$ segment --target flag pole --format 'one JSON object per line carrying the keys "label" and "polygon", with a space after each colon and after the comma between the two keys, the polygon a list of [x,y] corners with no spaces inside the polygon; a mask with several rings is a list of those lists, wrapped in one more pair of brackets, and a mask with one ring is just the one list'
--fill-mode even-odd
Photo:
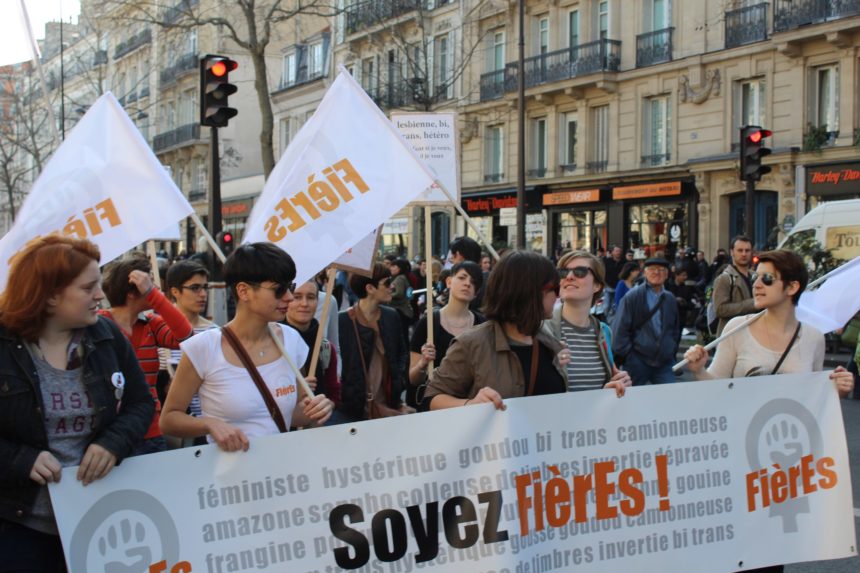
{"label": "flag pole", "polygon": [[497,262],[501,258],[498,253],[492,246],[489,241],[467,213],[465,211],[460,204],[453,196],[443,183],[438,178],[434,181],[448,198],[469,226],[474,230],[478,237],[478,238],[485,246]]}
{"label": "flag pole", "polygon": [[[49,95],[48,85],[39,54],[37,43],[33,35],[29,17],[24,0],[19,0],[22,15],[24,20],[26,31],[29,41],[32,58],[40,78],[40,82],[42,89],[42,97],[44,101],[50,121],[49,121],[51,128],[53,138],[56,148],[60,146],[61,140],[52,104]],[[64,78],[60,78],[61,84]]]}
{"label": "flag pole", "polygon": [[[721,336],[714,340],[704,347],[704,350],[708,351],[714,348],[722,341],[726,339],[749,326],[767,311],[763,310],[750,317],[741,324],[729,331],[722,334]],[[687,365],[689,361],[685,358],[672,367],[673,372],[675,372]]]}
{"label": "flag pole", "polygon": [[[434,320],[433,309],[432,266],[432,207],[426,204],[424,208],[425,222],[425,277],[426,291],[425,295],[426,303],[427,341],[430,344],[434,344],[434,329],[433,324]],[[434,366],[434,361],[428,362],[427,371],[428,380],[432,373]]]}
{"label": "flag pole", "polygon": [[[270,334],[274,342],[281,353],[294,373],[298,384],[308,397],[313,397],[314,394],[301,372],[287,352],[282,343],[274,326],[270,323],[269,328]],[[206,229],[196,212],[192,212],[190,216],[197,227],[199,229],[222,263],[226,262],[226,257],[211,235]]]}
{"label": "flag pole", "polygon": [[[163,292],[165,290],[161,282],[160,274],[158,268],[157,254],[154,240],[148,240],[146,244],[146,248],[153,271],[153,276],[154,284]],[[172,379],[175,374],[174,368],[170,362],[170,349],[160,347],[158,350],[159,356],[163,359],[170,377]]]}
{"label": "flag pole", "polygon": [[310,363],[307,375],[314,376],[319,358],[324,331],[324,325],[328,325],[328,318],[333,297],[334,283],[337,270],[333,265],[327,271],[326,285],[327,289],[322,311],[321,318],[317,333]]}

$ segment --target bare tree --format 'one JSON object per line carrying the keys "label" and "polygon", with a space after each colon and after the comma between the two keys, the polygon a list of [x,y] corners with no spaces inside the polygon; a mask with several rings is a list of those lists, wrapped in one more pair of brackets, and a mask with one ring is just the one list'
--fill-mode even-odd
{"label": "bare tree", "polygon": [[181,0],[166,13],[158,11],[158,2],[151,0],[107,0],[106,4],[114,8],[118,18],[128,21],[142,22],[167,29],[195,29],[205,25],[218,28],[240,49],[246,52],[251,60],[254,71],[254,84],[262,120],[260,143],[264,174],[267,178],[276,163],[273,142],[274,118],[270,96],[266,52],[280,25],[301,15],[310,15],[330,17],[338,13],[337,7],[326,0],[235,0],[231,3],[202,0]]}

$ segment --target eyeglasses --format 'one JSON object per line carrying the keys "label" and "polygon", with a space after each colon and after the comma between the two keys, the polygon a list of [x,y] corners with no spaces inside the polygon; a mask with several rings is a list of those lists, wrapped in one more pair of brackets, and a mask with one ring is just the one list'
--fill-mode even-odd
{"label": "eyeglasses", "polygon": [[275,283],[275,286],[267,286],[254,282],[246,281],[246,283],[254,287],[273,291],[275,297],[279,299],[284,297],[287,291],[293,293],[297,286],[295,282],[289,283],[290,284]]}
{"label": "eyeglasses", "polygon": [[211,286],[207,283],[203,284],[195,283],[190,285],[185,285],[178,287],[182,290],[186,289],[191,291],[196,294],[202,291],[200,290],[208,292]]}
{"label": "eyeglasses", "polygon": [[558,270],[559,275],[561,279],[565,279],[572,275],[577,278],[585,278],[589,272],[593,272],[591,268],[586,266],[578,266],[573,268],[563,268]]}
{"label": "eyeglasses", "polygon": [[774,274],[765,272],[760,274],[754,274],[752,278],[753,282],[760,278],[762,283],[766,286],[772,286],[775,281],[779,280]]}

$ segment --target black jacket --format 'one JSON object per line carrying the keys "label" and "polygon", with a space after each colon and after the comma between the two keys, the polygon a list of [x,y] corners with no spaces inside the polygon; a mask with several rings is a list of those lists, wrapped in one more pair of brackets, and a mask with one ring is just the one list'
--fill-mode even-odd
{"label": "black jacket", "polygon": [[612,348],[617,361],[621,362],[632,353],[636,353],[643,362],[652,367],[658,367],[673,363],[678,350],[681,334],[681,325],[677,301],[672,293],[664,288],[662,296],[661,318],[662,332],[655,332],[650,320],[647,294],[648,284],[635,286],[622,298],[612,324],[613,341]]}
{"label": "black jacket", "polygon": [[[40,452],[48,449],[48,440],[42,413],[44,407],[35,366],[23,341],[0,325],[0,458],[3,462],[0,466],[0,520],[16,521],[28,516],[40,487],[28,476]],[[91,442],[100,445],[115,455],[119,463],[145,435],[154,414],[155,405],[141,369],[130,343],[113,322],[100,316],[97,323],[86,328],[81,344],[83,349],[83,381],[95,406],[95,419]],[[110,375],[119,371],[124,374],[125,384],[119,411]]]}
{"label": "black jacket", "polygon": [[[352,418],[365,419],[366,389],[365,379],[354,328],[348,309],[339,313],[339,328],[340,346],[343,363],[341,381],[341,399],[338,409]],[[385,359],[388,363],[391,380],[388,405],[396,409],[402,403],[401,396],[408,380],[409,353],[402,332],[399,315],[394,309],[380,306],[381,313],[379,323],[385,354]],[[361,339],[361,348],[368,368],[372,357],[374,331],[357,324],[359,335]]]}

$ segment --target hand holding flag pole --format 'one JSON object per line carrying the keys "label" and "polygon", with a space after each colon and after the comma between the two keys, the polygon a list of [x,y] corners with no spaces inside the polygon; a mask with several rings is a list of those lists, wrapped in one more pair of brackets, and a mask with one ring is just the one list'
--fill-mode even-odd
{"label": "hand holding flag pole", "polygon": [[[314,393],[299,369],[286,351],[278,335],[276,328],[271,324],[269,324],[269,332],[275,344],[296,376],[297,382],[300,387],[308,397],[313,397]],[[213,238],[203,225],[196,213],[192,213],[190,216],[202,233],[205,239],[213,249],[216,255],[223,264],[226,260],[226,257]]]}

